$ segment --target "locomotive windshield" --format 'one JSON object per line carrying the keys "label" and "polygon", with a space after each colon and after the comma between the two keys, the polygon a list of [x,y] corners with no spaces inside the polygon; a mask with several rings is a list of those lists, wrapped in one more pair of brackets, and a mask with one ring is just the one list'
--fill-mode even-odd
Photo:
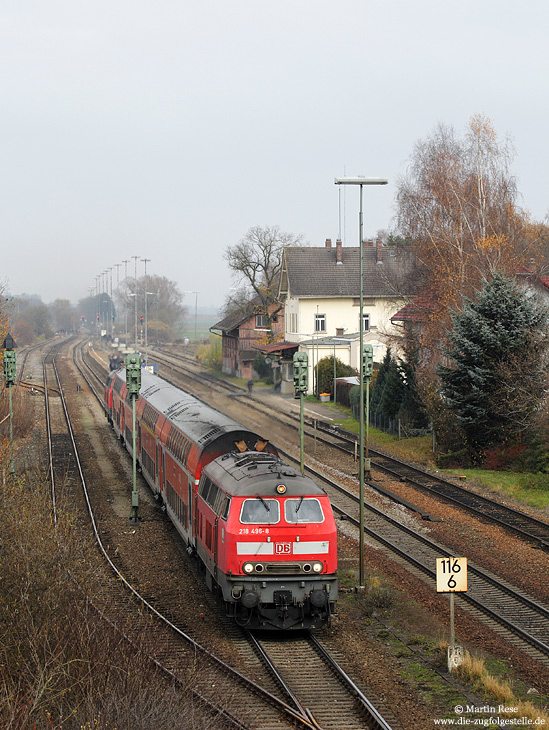
{"label": "locomotive windshield", "polygon": [[324,519],[322,508],[319,501],[313,498],[306,498],[302,497],[298,499],[287,499],[284,504],[284,514],[286,522],[291,523],[322,523]]}
{"label": "locomotive windshield", "polygon": [[271,499],[256,498],[252,499],[247,499],[243,502],[240,517],[240,522],[244,524],[273,524],[278,523],[280,519],[279,504],[277,500]]}

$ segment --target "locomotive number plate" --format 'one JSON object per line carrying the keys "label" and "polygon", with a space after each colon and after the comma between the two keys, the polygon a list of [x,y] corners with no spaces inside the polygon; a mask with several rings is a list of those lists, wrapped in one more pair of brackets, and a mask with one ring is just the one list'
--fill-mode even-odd
{"label": "locomotive number plate", "polygon": [[290,554],[291,552],[291,543],[275,543],[275,554]]}

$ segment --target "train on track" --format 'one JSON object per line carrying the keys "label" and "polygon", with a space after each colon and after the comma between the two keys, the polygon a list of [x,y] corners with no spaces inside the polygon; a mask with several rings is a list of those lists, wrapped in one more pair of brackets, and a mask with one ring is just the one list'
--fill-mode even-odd
{"label": "train on track", "polygon": [[[136,457],[143,475],[185,542],[188,552],[197,556],[204,570],[208,588],[222,596],[228,613],[240,625],[253,629],[287,629],[318,628],[329,623],[337,598],[337,543],[335,522],[328,496],[315,482],[281,460],[275,447],[262,437],[155,375],[142,371],[141,389],[136,405]],[[132,403],[126,387],[125,368],[110,372],[105,388],[106,414],[120,440],[131,454],[133,448]]]}

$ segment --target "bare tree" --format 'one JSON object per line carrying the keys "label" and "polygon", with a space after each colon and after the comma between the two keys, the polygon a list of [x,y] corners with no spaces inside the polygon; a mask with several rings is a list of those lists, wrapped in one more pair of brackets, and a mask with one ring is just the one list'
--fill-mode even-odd
{"label": "bare tree", "polygon": [[[283,232],[278,226],[254,227],[249,229],[243,238],[237,244],[226,247],[225,258],[229,267],[238,281],[243,281],[250,294],[256,296],[259,300],[259,307],[270,325],[273,317],[280,308],[269,311],[271,305],[277,301],[278,286],[284,247],[302,245],[303,236]],[[239,305],[242,300],[239,296]]]}
{"label": "bare tree", "polygon": [[[444,327],[448,326],[448,317],[443,314],[450,307],[459,308],[462,295],[471,296],[480,288],[483,278],[499,270],[511,276],[538,254],[537,235],[526,214],[519,206],[516,182],[510,170],[514,150],[509,141],[500,142],[489,120],[477,115],[472,118],[466,135],[461,140],[450,126],[439,125],[429,137],[416,144],[407,175],[399,183],[397,198],[397,216],[399,233],[410,242],[411,248],[424,270],[427,290],[430,294],[432,311],[428,313],[431,319],[435,310]],[[436,339],[441,331],[437,328]]]}
{"label": "bare tree", "polygon": [[57,331],[72,332],[77,326],[77,313],[68,299],[56,299],[49,305],[49,309],[54,322],[54,326]]}
{"label": "bare tree", "polygon": [[249,306],[252,295],[250,288],[243,283],[241,287],[233,287],[226,296],[221,312],[222,312],[223,317],[235,316],[239,314],[245,315],[244,314]]}
{"label": "bare tree", "polygon": [[[153,275],[148,275],[146,279],[142,277],[136,280],[129,277],[121,283],[117,297],[122,304],[121,308],[133,313],[137,305],[137,316],[143,316],[145,311],[145,297],[147,297],[147,308],[150,326],[153,321],[161,322],[173,329],[174,324],[185,314],[185,309],[182,304],[183,297],[176,283],[163,276]],[[135,296],[137,296],[137,302],[135,302]]]}

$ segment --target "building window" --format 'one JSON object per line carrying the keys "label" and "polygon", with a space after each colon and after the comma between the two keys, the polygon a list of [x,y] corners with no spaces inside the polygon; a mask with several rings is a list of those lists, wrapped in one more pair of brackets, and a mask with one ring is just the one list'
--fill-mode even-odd
{"label": "building window", "polygon": [[363,332],[369,332],[370,330],[370,317],[369,313],[363,313]]}
{"label": "building window", "polygon": [[315,324],[314,329],[315,333],[326,332],[326,314],[315,314]]}
{"label": "building window", "polygon": [[288,332],[295,333],[297,333],[298,329],[297,328],[297,313],[288,313]]}
{"label": "building window", "polygon": [[263,329],[268,327],[268,320],[265,314],[259,314],[257,315],[256,316],[256,328],[263,328]]}

